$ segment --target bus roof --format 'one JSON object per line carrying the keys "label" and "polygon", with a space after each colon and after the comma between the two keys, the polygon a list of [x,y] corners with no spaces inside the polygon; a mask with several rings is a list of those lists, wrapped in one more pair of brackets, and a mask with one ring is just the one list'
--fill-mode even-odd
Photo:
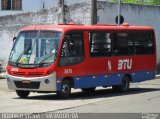
{"label": "bus roof", "polygon": [[147,26],[130,26],[127,24],[122,25],[120,26],[114,25],[98,24],[89,26],[81,25],[75,25],[71,24],[73,25],[49,25],[33,26],[29,26],[25,27],[22,29],[21,30],[21,31],[36,30],[56,30],[61,31],[76,30],[153,30],[153,27]]}

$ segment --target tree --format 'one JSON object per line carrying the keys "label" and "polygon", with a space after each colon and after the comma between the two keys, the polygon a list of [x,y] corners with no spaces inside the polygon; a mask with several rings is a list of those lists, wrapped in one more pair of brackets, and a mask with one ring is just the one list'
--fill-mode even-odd
{"label": "tree", "polygon": [[160,0],[153,0],[153,5],[160,5]]}
{"label": "tree", "polygon": [[[127,3],[140,4],[155,5],[160,5],[160,0],[147,0],[149,1],[145,0],[121,0],[123,4],[124,3]],[[113,0],[113,2],[118,2],[118,0]]]}

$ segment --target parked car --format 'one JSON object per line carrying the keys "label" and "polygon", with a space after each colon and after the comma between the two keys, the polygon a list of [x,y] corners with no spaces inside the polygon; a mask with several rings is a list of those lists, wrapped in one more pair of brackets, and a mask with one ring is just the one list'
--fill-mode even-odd
{"label": "parked car", "polygon": [[0,74],[2,71],[2,64],[0,62]]}

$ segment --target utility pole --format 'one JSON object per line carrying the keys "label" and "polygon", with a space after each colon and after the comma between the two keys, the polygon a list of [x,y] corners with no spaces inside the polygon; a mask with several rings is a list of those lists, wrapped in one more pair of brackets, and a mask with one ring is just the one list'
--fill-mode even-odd
{"label": "utility pole", "polygon": [[59,8],[59,14],[58,12],[59,16],[58,21],[60,24],[65,24],[65,13],[64,4],[64,0],[59,0],[58,6]]}
{"label": "utility pole", "polygon": [[45,8],[45,4],[43,0],[43,10]]}
{"label": "utility pole", "polygon": [[91,22],[92,26],[93,24],[97,24],[97,0],[91,0]]}
{"label": "utility pole", "polygon": [[119,0],[118,7],[118,24],[120,27],[120,23],[121,17],[120,19],[121,15],[121,0]]}

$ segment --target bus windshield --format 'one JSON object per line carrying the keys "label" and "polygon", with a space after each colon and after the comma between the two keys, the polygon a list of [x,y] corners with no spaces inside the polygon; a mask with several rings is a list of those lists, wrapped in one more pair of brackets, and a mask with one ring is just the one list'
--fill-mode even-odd
{"label": "bus windshield", "polygon": [[55,60],[57,55],[57,51],[59,46],[60,38],[61,40],[62,33],[58,31],[42,31],[38,30],[40,31],[24,31],[20,32],[15,42],[9,57],[9,64],[12,64],[19,65],[22,67],[28,65],[38,64],[34,66],[44,66],[42,65],[48,66],[52,64]]}

